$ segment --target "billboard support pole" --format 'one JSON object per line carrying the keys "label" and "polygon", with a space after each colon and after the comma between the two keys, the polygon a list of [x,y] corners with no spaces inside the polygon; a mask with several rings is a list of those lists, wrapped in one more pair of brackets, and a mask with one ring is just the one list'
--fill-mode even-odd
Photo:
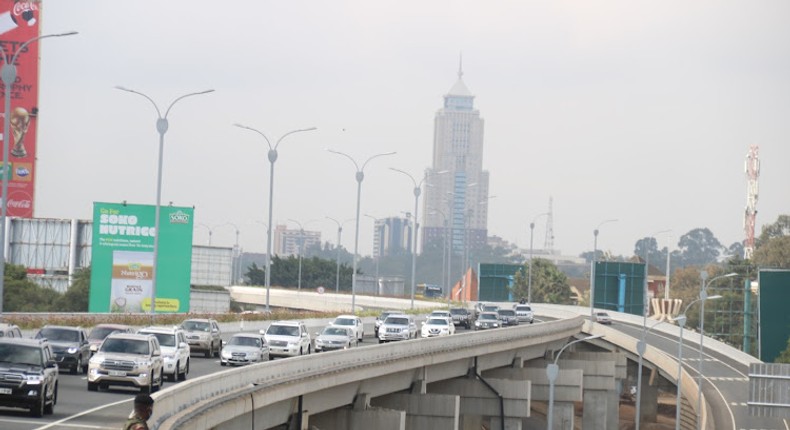
{"label": "billboard support pole", "polygon": [[183,95],[175,99],[168,107],[163,117],[157,104],[148,96],[140,92],[116,85],[116,89],[139,95],[147,99],[153,104],[158,116],[156,124],[156,128],[159,135],[158,167],[157,172],[157,183],[155,213],[155,227],[153,256],[151,300],[150,305],[150,315],[155,315],[156,281],[158,262],[159,234],[160,223],[161,193],[164,137],[169,127],[167,116],[174,105],[179,101],[187,97],[209,93],[215,91],[212,89]]}
{"label": "billboard support pole", "polygon": [[78,33],[73,31],[71,32],[45,35],[32,38],[21,44],[9,59],[8,54],[0,47],[3,63],[0,74],[4,87],[4,109],[3,132],[3,149],[2,184],[2,200],[0,212],[0,316],[2,315],[3,307],[4,282],[6,257],[5,257],[7,205],[8,183],[10,176],[8,159],[9,153],[10,122],[11,102],[11,93],[10,88],[17,78],[16,61],[18,54],[24,51],[28,45],[38,40],[51,37],[59,37],[73,35]]}

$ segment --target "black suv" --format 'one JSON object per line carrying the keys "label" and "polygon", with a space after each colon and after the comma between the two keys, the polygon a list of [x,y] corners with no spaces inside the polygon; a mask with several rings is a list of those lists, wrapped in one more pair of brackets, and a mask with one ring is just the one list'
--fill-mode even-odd
{"label": "black suv", "polygon": [[40,339],[44,338],[49,340],[56,361],[61,369],[69,368],[72,374],[87,372],[88,365],[91,354],[86,330],[80,327],[60,326],[52,326],[46,325],[36,334],[35,338]]}
{"label": "black suv", "polygon": [[40,417],[46,414],[52,414],[57,401],[58,383],[58,366],[54,359],[54,355],[48,341],[44,339],[0,338],[0,406],[30,409],[31,416]]}

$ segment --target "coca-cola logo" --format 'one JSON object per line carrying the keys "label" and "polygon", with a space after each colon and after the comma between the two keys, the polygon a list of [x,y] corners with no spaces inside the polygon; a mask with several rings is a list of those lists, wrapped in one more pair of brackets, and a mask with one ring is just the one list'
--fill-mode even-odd
{"label": "coca-cola logo", "polygon": [[19,1],[14,4],[13,9],[13,14],[17,16],[24,14],[26,12],[30,12],[37,11],[38,7],[31,1]]}
{"label": "coca-cola logo", "polygon": [[9,208],[24,209],[30,209],[32,206],[32,202],[29,200],[17,200],[10,198],[7,205]]}

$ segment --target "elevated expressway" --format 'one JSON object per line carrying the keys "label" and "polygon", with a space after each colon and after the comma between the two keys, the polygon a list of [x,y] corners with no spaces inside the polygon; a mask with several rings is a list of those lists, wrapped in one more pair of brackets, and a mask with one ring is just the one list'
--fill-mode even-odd
{"label": "elevated expressway", "polygon": [[[539,428],[544,421],[531,419],[531,409],[545,411],[549,385],[546,370],[547,360],[570,340],[598,334],[606,337],[578,344],[563,353],[559,360],[560,373],[556,383],[554,412],[556,428],[573,429],[574,401],[583,403],[582,429],[609,429],[619,427],[619,403],[622,387],[635,379],[633,365],[638,335],[626,333],[628,316],[616,315],[617,322],[612,328],[590,323],[582,314],[588,312],[583,308],[536,305],[536,312],[557,320],[500,330],[461,333],[451,337],[402,342],[276,361],[252,367],[235,369],[187,381],[157,393],[157,410],[153,428],[166,429],[281,429],[403,429],[481,428],[481,424],[498,429]],[[655,420],[657,391],[656,381],[662,379],[674,384],[678,367],[674,352],[666,353],[653,348],[653,340],[649,337],[645,360],[648,377],[644,377],[642,411],[646,421]],[[697,421],[697,385],[688,365],[683,368],[680,387],[683,394],[682,428],[694,429]],[[701,414],[702,429],[779,428],[785,427],[737,427],[733,419],[730,425],[720,425],[718,414],[703,400]],[[707,385],[703,397],[711,396],[710,390]],[[658,336],[658,327],[650,335]]]}

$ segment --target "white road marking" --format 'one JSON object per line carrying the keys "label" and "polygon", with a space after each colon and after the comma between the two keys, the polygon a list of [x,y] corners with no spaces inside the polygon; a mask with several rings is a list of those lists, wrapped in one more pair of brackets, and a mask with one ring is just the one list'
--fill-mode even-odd
{"label": "white road marking", "polygon": [[78,427],[89,428],[105,429],[107,427],[87,427],[80,425],[74,425],[64,424],[65,422],[79,417],[85,415],[90,414],[94,412],[105,408],[123,404],[124,403],[131,403],[133,399],[129,399],[123,400],[116,402],[103,405],[96,407],[68,417],[62,419],[37,428],[34,430],[44,430],[52,427],[56,425],[61,425]]}

